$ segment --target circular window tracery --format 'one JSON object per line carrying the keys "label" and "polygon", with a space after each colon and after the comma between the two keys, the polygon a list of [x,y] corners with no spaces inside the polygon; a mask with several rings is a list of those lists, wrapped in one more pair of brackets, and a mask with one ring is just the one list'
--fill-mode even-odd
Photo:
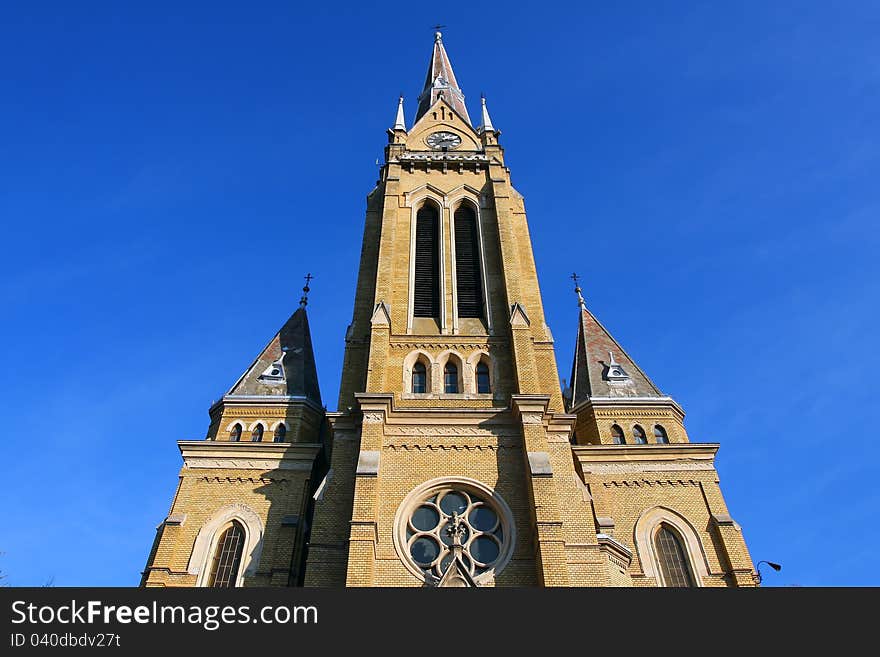
{"label": "circular window tracery", "polygon": [[505,502],[489,488],[474,480],[459,478],[436,480],[424,484],[410,493],[399,508],[395,524],[395,547],[410,571],[429,582],[436,582],[443,576],[454,558],[454,545],[460,545],[461,562],[476,582],[491,577],[502,569],[510,559],[513,543],[513,523],[510,511]]}

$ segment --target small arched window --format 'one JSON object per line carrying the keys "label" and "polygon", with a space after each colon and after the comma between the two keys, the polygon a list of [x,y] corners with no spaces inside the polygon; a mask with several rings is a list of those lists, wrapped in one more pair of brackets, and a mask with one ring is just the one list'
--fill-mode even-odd
{"label": "small arched window", "polygon": [[229,441],[236,442],[240,441],[242,430],[241,424],[235,424],[230,432]]}
{"label": "small arched window", "polygon": [[485,362],[482,361],[477,364],[476,372],[477,393],[490,393],[491,391],[489,368]]}
{"label": "small arched window", "polygon": [[655,546],[658,563],[662,574],[663,584],[668,587],[691,587],[696,586],[691,572],[686,553],[681,539],[676,532],[664,523],[660,527],[655,536]]}
{"label": "small arched window", "polygon": [[632,431],[635,444],[647,444],[647,440],[646,435],[643,429],[639,425],[635,425]]}
{"label": "small arched window", "polygon": [[665,429],[660,425],[655,425],[654,430],[655,442],[659,444],[668,444],[669,442],[668,436]]}
{"label": "small arched window", "polygon": [[252,442],[258,442],[262,441],[264,428],[262,424],[257,424],[255,428],[253,429],[251,438]]}
{"label": "small arched window", "polygon": [[217,543],[212,563],[208,587],[228,588],[235,587],[237,580],[244,544],[245,533],[242,526],[237,522],[233,521],[225,530]]}
{"label": "small arched window", "polygon": [[412,374],[412,393],[427,393],[427,369],[423,361],[418,361],[413,365]]}
{"label": "small arched window", "polygon": [[278,443],[281,442],[285,442],[287,430],[285,423],[279,423],[275,430],[274,435],[274,442]]}
{"label": "small arched window", "polygon": [[453,362],[447,362],[444,368],[444,389],[445,393],[459,393],[458,380],[458,367]]}
{"label": "small arched window", "polygon": [[625,444],[624,435],[622,429],[616,424],[611,427],[611,434],[613,443],[618,445]]}

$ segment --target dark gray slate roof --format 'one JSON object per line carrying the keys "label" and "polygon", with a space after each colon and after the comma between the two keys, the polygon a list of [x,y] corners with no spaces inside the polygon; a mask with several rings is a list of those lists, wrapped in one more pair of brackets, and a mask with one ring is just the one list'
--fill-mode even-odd
{"label": "dark gray slate roof", "polygon": [[[627,354],[619,344],[589,310],[583,308],[580,313],[577,340],[571,378],[571,408],[591,397],[661,397],[665,396]],[[612,367],[609,352],[613,354],[614,360],[618,367]],[[614,376],[614,369],[621,370],[621,375]]]}
{"label": "dark gray slate roof", "polygon": [[319,386],[307,315],[304,307],[299,307],[273,338],[254,362],[229,391],[227,395],[279,395],[303,396],[321,405]]}

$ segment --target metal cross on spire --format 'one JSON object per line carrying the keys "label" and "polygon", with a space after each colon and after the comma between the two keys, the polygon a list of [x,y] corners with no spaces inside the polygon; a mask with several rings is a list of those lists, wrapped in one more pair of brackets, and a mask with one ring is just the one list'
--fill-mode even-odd
{"label": "metal cross on spire", "polygon": [[570,278],[574,281],[575,285],[575,293],[577,294],[579,306],[582,310],[586,310],[585,300],[582,295],[582,291],[579,283],[580,277],[574,272]]}
{"label": "metal cross on spire", "polygon": [[308,294],[310,290],[309,282],[314,278],[309,272],[305,277],[306,283],[302,290],[303,290],[303,294],[300,300],[300,306],[305,307],[308,302]]}

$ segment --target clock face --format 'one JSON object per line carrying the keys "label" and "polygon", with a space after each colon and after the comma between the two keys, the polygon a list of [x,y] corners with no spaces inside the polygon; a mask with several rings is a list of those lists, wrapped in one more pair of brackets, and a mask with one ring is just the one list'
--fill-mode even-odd
{"label": "clock face", "polygon": [[458,147],[461,143],[461,137],[453,133],[442,131],[433,133],[427,137],[426,142],[431,148],[439,150],[439,149],[448,148],[452,149]]}

